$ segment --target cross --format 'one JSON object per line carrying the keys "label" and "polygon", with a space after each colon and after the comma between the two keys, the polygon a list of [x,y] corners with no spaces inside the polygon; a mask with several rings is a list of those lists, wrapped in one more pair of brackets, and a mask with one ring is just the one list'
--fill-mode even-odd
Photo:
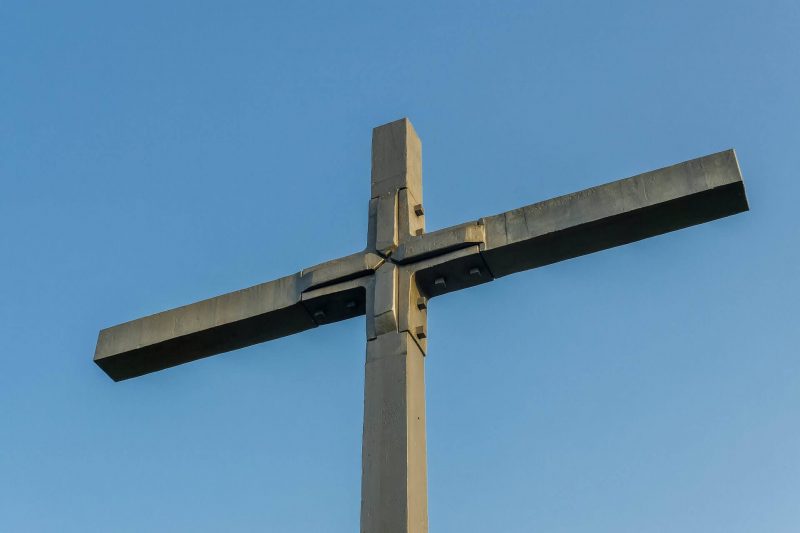
{"label": "cross", "polygon": [[116,382],[205,357],[366,314],[366,351],[362,461],[361,533],[423,533],[428,531],[426,457],[424,359],[427,353],[427,316],[429,299],[516,273],[749,210],[735,151],[729,150],[426,234],[422,192],[421,143],[409,120],[403,119],[373,129],[372,166],[366,250],[308,268],[289,276],[104,329],[99,334],[94,361]]}

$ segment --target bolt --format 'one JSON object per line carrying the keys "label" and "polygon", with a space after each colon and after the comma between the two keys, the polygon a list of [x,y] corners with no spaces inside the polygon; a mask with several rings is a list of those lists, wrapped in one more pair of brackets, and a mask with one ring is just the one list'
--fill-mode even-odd
{"label": "bolt", "polygon": [[426,334],[425,327],[423,326],[417,326],[415,330],[415,335],[416,335],[418,339],[424,339],[426,338]]}
{"label": "bolt", "polygon": [[351,300],[352,301],[348,301],[345,306],[347,309],[352,310],[356,308],[356,302]]}
{"label": "bolt", "polygon": [[434,280],[434,284],[435,288],[440,289],[445,289],[446,287],[446,282],[444,277],[439,277]]}
{"label": "bolt", "polygon": [[420,204],[415,204],[414,207],[414,211],[417,216],[422,216],[424,215],[424,211],[422,205]]}
{"label": "bolt", "polygon": [[427,308],[427,301],[425,297],[421,296],[417,298],[417,306],[419,310],[423,310]]}
{"label": "bolt", "polygon": [[323,320],[325,319],[326,315],[324,311],[322,310],[316,310],[313,315],[314,319],[318,321]]}
{"label": "bolt", "polygon": [[469,270],[469,274],[472,276],[479,276],[481,275],[481,271],[479,267],[474,267]]}

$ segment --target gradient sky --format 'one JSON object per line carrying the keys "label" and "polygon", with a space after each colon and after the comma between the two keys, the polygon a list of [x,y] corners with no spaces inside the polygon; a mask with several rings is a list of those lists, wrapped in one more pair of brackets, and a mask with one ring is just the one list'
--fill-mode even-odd
{"label": "gradient sky", "polygon": [[752,212],[502,279],[431,302],[427,372],[430,532],[796,533],[800,527],[800,245],[800,3],[792,1],[593,2],[559,1],[491,2],[45,2],[6,0],[0,14],[0,532],[351,532],[358,531],[364,349],[363,317],[116,384],[91,363],[99,328],[269,280],[363,248],[366,239],[371,127],[408,115],[423,141],[425,206],[429,231],[733,147],[745,177]]}

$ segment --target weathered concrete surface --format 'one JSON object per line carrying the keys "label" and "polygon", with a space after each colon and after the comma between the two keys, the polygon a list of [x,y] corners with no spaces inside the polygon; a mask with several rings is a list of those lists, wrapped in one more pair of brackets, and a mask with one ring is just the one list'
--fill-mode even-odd
{"label": "weathered concrete surface", "polygon": [[399,120],[374,128],[372,142],[371,199],[389,193],[393,193],[403,188],[409,189],[418,201],[422,203],[422,177],[421,142],[407,117]]}
{"label": "weathered concrete surface", "polygon": [[367,339],[373,339],[383,334],[397,331],[397,307],[398,291],[397,266],[392,263],[386,263],[376,271],[371,289],[367,294]]}
{"label": "weathered concrete surface", "polygon": [[99,335],[94,361],[115,381],[131,378],[201,358],[284,336],[315,327],[315,322],[301,303],[300,276],[296,274],[273,281],[132,321],[102,330]]}
{"label": "weathered concrete surface", "polygon": [[375,212],[375,238],[374,249],[380,254],[386,258],[396,250],[399,241],[398,206],[398,191],[392,191],[372,199],[370,204],[374,204],[374,209],[371,205],[370,212]]}
{"label": "weathered concrete surface", "polygon": [[324,325],[359,316],[365,314],[367,305],[367,295],[372,293],[373,276],[366,276],[327,285],[314,289],[308,290],[302,294],[301,302],[317,325]]}
{"label": "weathered concrete surface", "polygon": [[482,219],[486,227],[486,242],[481,252],[494,276],[498,277],[620,245],[745,211],[748,207],[741,175],[734,151],[728,150],[597,187],[534,204],[498,215]]}
{"label": "weathered concrete surface", "polygon": [[310,328],[365,314],[367,280],[385,260],[376,254],[369,252],[360,252],[304,269],[299,273],[255,286],[135,320],[102,330],[99,335],[94,361],[116,381],[138,376],[202,358],[303,331]]}
{"label": "weathered concrete surface", "polygon": [[376,251],[384,257],[392,255],[399,245],[410,237],[421,234],[424,230],[424,217],[422,204],[421,142],[408,119],[402,119],[373,129],[372,160],[371,197],[369,208],[368,241],[367,248]]}
{"label": "weathered concrete surface", "polygon": [[351,255],[325,262],[300,271],[300,287],[303,292],[325,286],[369,275],[375,271],[385,260],[378,255],[368,251],[363,251]]}
{"label": "weathered concrete surface", "polygon": [[398,233],[399,243],[403,243],[415,236],[422,235],[425,230],[425,220],[421,197],[418,199],[410,189],[405,188],[399,190],[398,199]]}
{"label": "weathered concrete surface", "polygon": [[403,119],[374,129],[373,133],[372,190],[369,212],[368,247],[388,258],[376,271],[367,290],[366,301],[367,356],[365,384],[361,524],[361,533],[427,533],[427,491],[425,434],[424,357],[427,311],[416,306],[419,290],[414,284],[414,270],[397,266],[395,256],[398,248],[424,232],[424,214],[421,204],[421,144],[408,119]]}
{"label": "weathered concrete surface", "polygon": [[364,402],[364,419],[362,457],[362,480],[361,533],[426,533],[428,529],[425,412],[424,356],[408,332],[396,332],[380,336],[367,342]]}
{"label": "weathered concrete surface", "polygon": [[[378,197],[372,198],[369,225],[372,248],[306,269],[292,276],[101,330],[94,359],[114,380],[121,380],[366,313],[374,282],[345,283],[372,275],[387,260],[373,252],[379,225],[382,235],[390,235],[389,261],[403,266],[395,278],[395,307],[387,314],[388,306],[381,314],[379,331],[410,331],[425,352],[426,322],[423,315],[414,310],[415,298],[430,298],[514,273],[748,210],[747,202],[735,152],[729,150],[482,219],[424,234],[420,164],[421,144],[406,118],[375,129],[373,137],[373,192],[391,196],[389,212],[377,217]],[[376,338],[374,315],[368,316],[368,338]]]}
{"label": "weathered concrete surface", "polygon": [[397,302],[398,324],[397,329],[401,332],[408,332],[416,342],[423,354],[427,354],[427,314],[428,298],[421,292],[416,277],[416,270],[409,266],[400,266],[398,270],[398,293]]}
{"label": "weathered concrete surface", "polygon": [[444,254],[458,249],[485,243],[485,233],[483,223],[479,221],[474,221],[446,228],[418,236],[411,237],[401,244],[392,256],[392,261],[402,264],[418,261],[431,257]]}
{"label": "weathered concrete surface", "polygon": [[422,295],[428,298],[432,298],[488,282],[494,279],[484,261],[478,245],[473,245],[468,247],[453,251],[439,256],[433,257],[411,264],[407,268],[413,269],[416,283]]}

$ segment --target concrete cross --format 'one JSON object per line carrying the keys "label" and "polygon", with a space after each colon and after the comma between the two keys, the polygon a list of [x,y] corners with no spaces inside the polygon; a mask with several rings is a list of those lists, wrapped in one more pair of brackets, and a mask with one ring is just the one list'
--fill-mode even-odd
{"label": "concrete cross", "polygon": [[101,330],[93,360],[116,382],[205,357],[365,314],[367,335],[362,458],[361,532],[366,533],[420,533],[428,530],[426,461],[424,359],[427,349],[427,312],[429,299],[515,273],[742,212],[748,209],[743,182],[733,149],[426,234],[422,201],[421,144],[410,122],[405,118],[373,129],[372,166],[367,246],[364,251],[308,268],[286,277]]}

